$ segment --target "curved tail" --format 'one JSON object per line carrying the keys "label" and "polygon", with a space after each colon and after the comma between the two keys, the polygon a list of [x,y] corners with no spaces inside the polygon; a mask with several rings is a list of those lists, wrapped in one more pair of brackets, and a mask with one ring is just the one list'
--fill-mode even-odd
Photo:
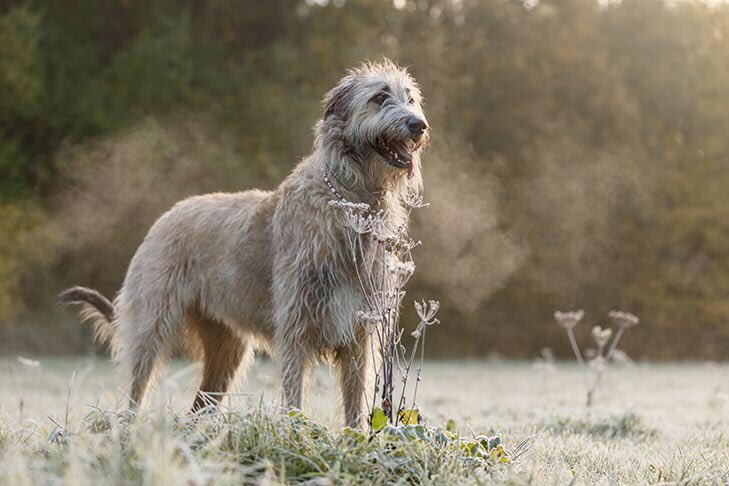
{"label": "curved tail", "polygon": [[111,344],[114,336],[114,330],[113,323],[115,312],[113,304],[105,297],[95,290],[78,286],[67,289],[58,294],[57,299],[58,304],[64,307],[71,305],[81,305],[80,315],[82,319],[91,321],[94,327],[95,338],[99,343]]}

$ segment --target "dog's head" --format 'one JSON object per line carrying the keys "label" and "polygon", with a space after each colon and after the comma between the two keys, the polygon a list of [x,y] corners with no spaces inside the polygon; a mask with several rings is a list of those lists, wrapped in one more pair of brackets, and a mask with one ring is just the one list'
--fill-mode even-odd
{"label": "dog's head", "polygon": [[366,170],[377,171],[396,178],[406,175],[411,179],[419,169],[419,154],[429,139],[429,126],[423,111],[421,94],[418,85],[406,70],[387,60],[381,63],[368,63],[349,71],[336,86],[325,95],[323,117],[317,128],[318,138],[326,143],[338,144],[340,150],[352,155],[355,163],[367,165]]}

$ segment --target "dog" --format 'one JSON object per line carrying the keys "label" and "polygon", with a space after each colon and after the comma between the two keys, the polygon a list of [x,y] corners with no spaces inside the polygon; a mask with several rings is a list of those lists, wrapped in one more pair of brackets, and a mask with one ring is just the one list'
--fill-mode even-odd
{"label": "dog", "polygon": [[419,86],[407,71],[388,60],[353,67],[324,97],[322,118],[316,122],[313,152],[302,160],[276,190],[210,194],[183,199],[154,223],[131,261],[122,287],[113,303],[91,288],[72,287],[59,294],[59,303],[82,305],[81,317],[94,321],[96,340],[109,343],[113,357],[129,379],[130,408],[138,408],[155,376],[179,344],[203,357],[203,379],[192,408],[194,412],[218,403],[236,376],[251,363],[256,348],[272,353],[280,368],[284,403],[289,408],[301,408],[309,368],[323,355],[337,365],[346,425],[357,428],[365,425],[365,389],[373,366],[369,334],[355,314],[368,306],[354,278],[355,268],[346,250],[345,229],[328,204],[332,200],[367,204],[381,213],[387,230],[393,232],[409,224],[403,196],[422,192],[421,153],[431,134],[424,112]]}

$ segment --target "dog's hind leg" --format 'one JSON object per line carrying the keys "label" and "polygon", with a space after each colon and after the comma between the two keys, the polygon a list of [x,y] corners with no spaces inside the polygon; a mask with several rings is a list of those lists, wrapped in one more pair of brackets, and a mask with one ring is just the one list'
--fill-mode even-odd
{"label": "dog's hind leg", "polygon": [[204,354],[204,362],[203,379],[191,410],[195,412],[209,406],[216,407],[233,381],[238,371],[248,367],[252,361],[254,350],[250,343],[236,334],[225,324],[212,319],[197,316],[189,321],[200,339]]}
{"label": "dog's hind leg", "polygon": [[157,368],[160,366],[160,357],[156,351],[149,349],[140,349],[135,355],[135,362],[132,367],[131,376],[131,382],[129,394],[130,408],[135,409],[140,407],[150,381]]}
{"label": "dog's hind leg", "polygon": [[142,331],[138,330],[133,339],[124,342],[120,355],[120,361],[129,371],[131,381],[129,391],[130,408],[135,409],[140,407],[149,386],[170,356],[172,343],[159,334],[158,325],[152,325]]}
{"label": "dog's hind leg", "polygon": [[176,312],[170,312],[167,308],[160,306],[151,310],[137,301],[132,306],[123,294],[119,300],[119,316],[114,325],[118,335],[119,348],[117,358],[121,365],[125,369],[130,380],[129,392],[130,408],[135,409],[141,406],[149,385],[168,359],[181,333],[183,323]]}

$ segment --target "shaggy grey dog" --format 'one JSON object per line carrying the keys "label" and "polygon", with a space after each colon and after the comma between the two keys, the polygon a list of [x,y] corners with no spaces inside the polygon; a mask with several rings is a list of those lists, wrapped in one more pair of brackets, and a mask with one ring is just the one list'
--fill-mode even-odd
{"label": "shaggy grey dog", "polygon": [[270,351],[280,365],[285,405],[300,408],[308,369],[321,356],[337,364],[347,425],[361,426],[365,407],[365,386],[371,365],[370,335],[355,315],[368,307],[356,278],[356,267],[348,253],[343,222],[328,204],[332,199],[371,205],[374,211],[382,210],[387,232],[408,224],[402,196],[421,190],[420,153],[429,136],[418,86],[408,72],[389,61],[353,68],[324,98],[324,116],[316,123],[313,153],[302,160],[275,191],[251,190],[234,194],[216,193],[182,200],[155,222],[132,260],[122,287],[113,304],[96,291],[80,287],[69,288],[58,296],[61,303],[83,305],[82,317],[93,319],[98,340],[110,343],[113,356],[130,378],[129,395],[132,407],[139,406],[153,377],[180,342],[204,360],[203,379],[193,407],[194,411],[219,400],[237,374],[251,362],[255,348]]}

